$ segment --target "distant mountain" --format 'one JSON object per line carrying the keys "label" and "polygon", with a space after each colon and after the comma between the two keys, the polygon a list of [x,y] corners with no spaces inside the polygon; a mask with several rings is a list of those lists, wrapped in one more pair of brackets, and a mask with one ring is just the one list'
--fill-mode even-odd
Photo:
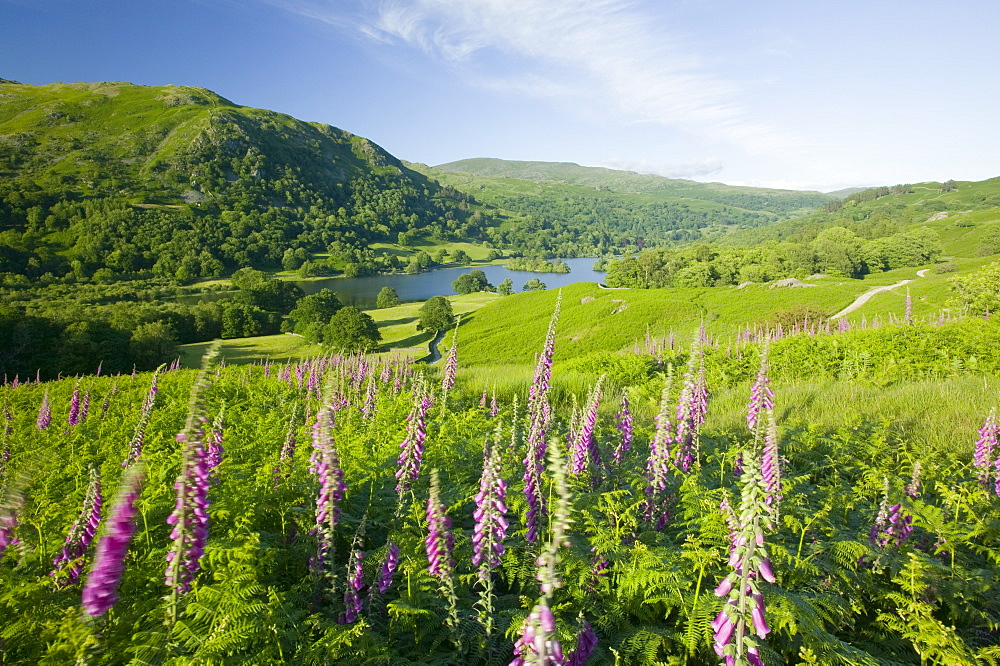
{"label": "distant mountain", "polygon": [[674,198],[684,198],[711,201],[748,210],[765,211],[784,216],[807,212],[833,199],[831,195],[816,192],[733,186],[716,183],[705,183],[682,179],[673,179],[660,176],[598,167],[586,167],[574,163],[560,162],[513,161],[490,158],[473,158],[437,165],[435,170],[470,174],[490,178],[508,178],[579,185],[620,193],[648,194]]}
{"label": "distant mountain", "polygon": [[850,187],[826,193],[831,196],[839,198],[845,198],[857,193],[871,188],[867,187]]}

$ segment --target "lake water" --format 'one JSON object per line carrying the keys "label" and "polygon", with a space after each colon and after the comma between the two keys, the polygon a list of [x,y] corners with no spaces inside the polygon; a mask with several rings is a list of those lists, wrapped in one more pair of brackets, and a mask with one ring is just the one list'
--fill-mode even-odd
{"label": "lake water", "polygon": [[[455,294],[450,284],[462,274],[481,269],[490,284],[497,285],[505,279],[512,279],[515,292],[520,292],[525,282],[537,277],[549,290],[577,282],[603,282],[604,274],[591,269],[597,258],[573,258],[563,260],[571,269],[571,273],[538,273],[523,271],[512,271],[498,265],[440,268],[411,275],[399,274],[349,278],[339,277],[297,282],[305,294],[315,293],[326,287],[337,293],[342,303],[364,309],[375,309],[378,292],[385,286],[395,289],[401,301],[424,301],[434,296],[447,296]],[[231,295],[227,293],[183,297],[184,302],[196,302],[200,299],[213,300]]]}

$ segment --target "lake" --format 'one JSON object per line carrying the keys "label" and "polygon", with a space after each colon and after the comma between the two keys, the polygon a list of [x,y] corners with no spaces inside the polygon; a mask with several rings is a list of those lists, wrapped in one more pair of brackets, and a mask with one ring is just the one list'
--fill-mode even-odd
{"label": "lake", "polygon": [[[450,284],[462,274],[481,269],[490,284],[497,285],[505,279],[512,279],[515,292],[521,292],[524,284],[532,278],[537,278],[551,289],[577,282],[603,282],[604,274],[591,269],[597,258],[573,258],[563,260],[571,269],[571,273],[539,273],[524,271],[513,271],[498,265],[439,268],[411,275],[403,274],[380,275],[354,278],[336,277],[296,282],[306,295],[315,293],[326,287],[336,292],[342,303],[364,309],[375,309],[378,292],[385,286],[395,289],[401,301],[424,301],[434,296],[446,296],[456,294]],[[178,300],[189,303],[195,303],[199,300],[215,300],[230,296],[232,292],[185,296]]]}

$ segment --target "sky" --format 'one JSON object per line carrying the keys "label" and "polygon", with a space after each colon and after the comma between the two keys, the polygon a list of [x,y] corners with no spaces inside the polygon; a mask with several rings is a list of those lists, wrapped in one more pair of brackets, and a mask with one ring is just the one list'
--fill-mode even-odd
{"label": "sky", "polygon": [[996,39],[995,0],[834,2],[715,0],[0,0],[0,77],[30,84],[84,81],[126,81],[139,84],[202,86],[238,104],[276,110],[304,120],[327,123],[373,140],[401,159],[433,165],[473,157],[570,162],[730,184],[830,191],[846,187],[954,180],[982,180],[1000,175],[1000,39]]}

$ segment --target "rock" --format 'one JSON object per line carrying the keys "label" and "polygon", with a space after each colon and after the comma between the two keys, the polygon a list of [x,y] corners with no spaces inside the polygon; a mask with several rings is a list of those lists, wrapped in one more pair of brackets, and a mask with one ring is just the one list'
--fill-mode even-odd
{"label": "rock", "polygon": [[796,278],[786,278],[786,279],[775,281],[770,286],[771,290],[776,287],[814,287],[817,285],[811,284],[807,284]]}
{"label": "rock", "polygon": [[585,304],[593,301],[596,300],[595,297],[591,296],[586,296],[582,298],[581,299],[581,304]]}
{"label": "rock", "polygon": [[735,288],[739,290],[754,284],[755,283],[751,281],[747,281],[738,285],[738,286]]}

